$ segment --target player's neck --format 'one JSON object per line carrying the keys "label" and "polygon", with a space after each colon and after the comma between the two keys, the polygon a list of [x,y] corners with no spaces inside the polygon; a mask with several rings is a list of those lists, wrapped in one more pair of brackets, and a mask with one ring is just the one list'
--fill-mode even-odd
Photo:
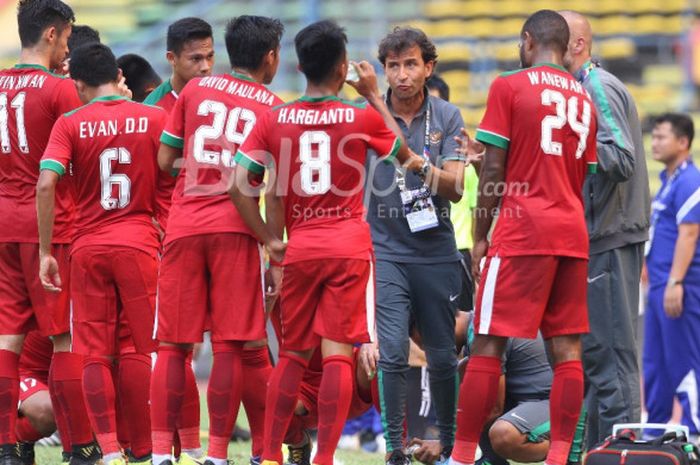
{"label": "player's neck", "polygon": [[532,63],[535,64],[548,63],[556,65],[563,67],[563,60],[561,54],[553,51],[547,50],[542,50],[537,52],[533,58]]}
{"label": "player's neck", "polygon": [[118,87],[117,83],[108,83],[96,87],[92,87],[87,90],[85,96],[88,102],[93,100],[97,98],[111,96],[120,95],[119,87]]}
{"label": "player's neck", "polygon": [[667,177],[672,176],[676,171],[689,157],[689,152],[681,155],[669,162],[666,166],[666,173]]}
{"label": "player's neck", "polygon": [[391,108],[392,112],[404,120],[408,126],[415,116],[420,110],[425,100],[426,96],[424,90],[422,90],[411,97],[400,99],[395,92],[391,92],[390,97]]}
{"label": "player's neck", "polygon": [[265,70],[261,68],[260,70],[252,71],[247,69],[235,67],[232,68],[232,72],[239,75],[252,80],[262,85],[264,81]]}
{"label": "player's neck", "polygon": [[23,64],[40,65],[48,69],[50,68],[50,59],[48,55],[40,51],[35,48],[26,48],[21,50],[19,60],[19,64]]}
{"label": "player's neck", "polygon": [[305,96],[313,98],[316,98],[332,96],[336,96],[338,92],[338,85],[332,85],[314,84],[308,83],[305,92]]}
{"label": "player's neck", "polygon": [[174,92],[179,95],[182,91],[188,81],[185,80],[179,77],[177,74],[173,73],[170,79],[170,84]]}

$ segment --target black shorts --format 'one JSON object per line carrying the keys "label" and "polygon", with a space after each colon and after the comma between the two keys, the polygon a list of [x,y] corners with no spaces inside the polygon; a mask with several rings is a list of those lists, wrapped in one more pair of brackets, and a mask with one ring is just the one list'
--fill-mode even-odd
{"label": "black shorts", "polygon": [[460,261],[461,289],[459,298],[457,300],[457,309],[463,311],[472,311],[474,308],[474,285],[471,273],[471,255],[469,249],[459,250],[463,257]]}
{"label": "black shorts", "polygon": [[512,424],[521,433],[527,435],[527,442],[538,443],[549,439],[550,433],[550,416],[549,399],[546,400],[523,402],[501,416],[498,420],[502,420]]}

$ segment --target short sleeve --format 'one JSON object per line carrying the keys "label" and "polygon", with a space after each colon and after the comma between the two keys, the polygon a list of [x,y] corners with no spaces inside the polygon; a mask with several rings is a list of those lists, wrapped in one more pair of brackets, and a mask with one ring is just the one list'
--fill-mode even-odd
{"label": "short sleeve", "polygon": [[181,150],[184,146],[185,109],[187,98],[186,88],[177,100],[168,118],[161,136],[160,137],[160,141],[164,144]]}
{"label": "short sleeve", "polygon": [[70,135],[70,124],[64,115],[57,120],[52,129],[49,140],[40,163],[40,170],[50,170],[55,172],[62,176],[67,172],[73,153],[73,147]]}
{"label": "short sleeve", "polygon": [[365,130],[368,137],[367,145],[377,153],[379,157],[388,162],[395,158],[401,146],[401,140],[386,124],[380,113],[371,106],[366,106],[364,121],[366,122]]}
{"label": "short sleeve", "polygon": [[[700,223],[700,176],[689,176],[678,180],[678,187],[675,193],[674,200],[674,204],[676,207],[676,223],[679,225],[683,223]],[[694,169],[694,167],[690,167],[687,169]]]}
{"label": "short sleeve", "polygon": [[269,137],[269,123],[271,116],[276,112],[270,111],[259,118],[253,129],[238,150],[235,157],[236,164],[257,175],[263,175],[266,167],[271,160],[268,141]]}
{"label": "short sleeve", "polygon": [[444,127],[444,133],[442,136],[442,147],[437,162],[438,166],[442,166],[444,162],[451,161],[466,161],[466,157],[462,154],[458,152],[459,144],[455,141],[455,137],[461,137],[461,129],[465,126],[459,109],[447,103],[446,105],[449,111],[449,116],[446,121]]}
{"label": "short sleeve", "polygon": [[511,130],[511,118],[512,114],[511,110],[513,93],[511,87],[504,76],[499,76],[492,84],[490,88],[484,117],[476,132],[476,140],[483,143],[498,147],[507,151],[510,142]]}
{"label": "short sleeve", "polygon": [[584,154],[588,173],[596,173],[598,164],[597,153],[597,115],[592,104],[591,109],[591,117],[587,139],[586,149]]}
{"label": "short sleeve", "polygon": [[53,101],[54,113],[57,118],[62,115],[78,108],[82,105],[75,86],[75,82],[71,79],[65,78],[67,79],[61,79],[54,90],[52,97],[53,97]]}

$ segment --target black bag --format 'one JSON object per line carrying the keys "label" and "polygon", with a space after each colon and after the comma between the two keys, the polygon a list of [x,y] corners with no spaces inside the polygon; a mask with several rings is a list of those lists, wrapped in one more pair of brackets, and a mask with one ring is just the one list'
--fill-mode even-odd
{"label": "black bag", "polygon": [[628,429],[608,438],[604,442],[588,452],[584,460],[584,465],[700,465],[700,452],[694,444],[688,442],[684,433],[674,431],[666,433],[662,436],[648,441],[636,440],[633,431]]}

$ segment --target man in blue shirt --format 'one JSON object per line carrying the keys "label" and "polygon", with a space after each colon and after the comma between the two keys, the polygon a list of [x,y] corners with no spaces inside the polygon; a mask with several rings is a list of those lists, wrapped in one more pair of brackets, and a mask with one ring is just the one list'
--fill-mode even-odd
{"label": "man in blue shirt", "polygon": [[661,174],[662,185],[652,204],[652,232],[646,259],[649,278],[648,308],[646,312],[643,360],[645,399],[649,422],[664,423],[671,419],[674,396],[678,397],[683,407],[683,422],[694,435],[700,433],[699,406],[700,363],[700,252],[697,241],[700,230],[700,172],[692,162],[690,152],[694,131],[692,120],[688,116],[679,114],[665,114],[656,119],[652,135],[652,150],[654,159],[664,164],[666,168]]}

